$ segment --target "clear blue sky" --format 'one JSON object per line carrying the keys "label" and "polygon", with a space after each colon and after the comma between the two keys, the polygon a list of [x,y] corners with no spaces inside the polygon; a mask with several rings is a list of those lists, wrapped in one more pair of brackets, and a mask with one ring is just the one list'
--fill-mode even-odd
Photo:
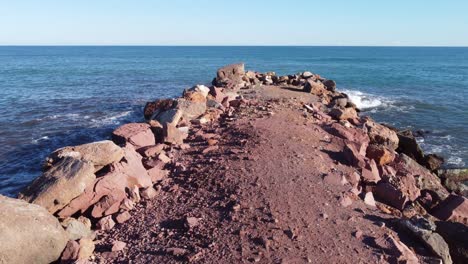
{"label": "clear blue sky", "polygon": [[379,45],[428,46],[468,46],[468,0],[285,0],[232,0],[228,1],[188,0],[75,0],[0,0],[0,45]]}

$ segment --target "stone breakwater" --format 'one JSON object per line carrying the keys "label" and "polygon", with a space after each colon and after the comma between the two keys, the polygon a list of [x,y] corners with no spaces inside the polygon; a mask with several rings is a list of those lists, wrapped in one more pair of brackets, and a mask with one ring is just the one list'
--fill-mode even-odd
{"label": "stone breakwater", "polygon": [[[211,87],[197,85],[184,91],[180,98],[170,99],[160,99],[147,103],[144,109],[145,123],[130,123],[117,128],[112,134],[112,141],[103,141],[58,149],[49,155],[44,163],[44,172],[20,193],[18,199],[0,197],[0,239],[9,242],[0,244],[0,263],[47,263],[59,260],[65,263],[85,263],[93,258],[96,236],[129,220],[136,205],[145,200],[158,199],[158,194],[170,175],[178,168],[177,156],[179,151],[191,148],[185,141],[195,126],[208,126],[219,121],[232,119],[240,109],[247,107],[262,107],[256,99],[243,96],[250,91],[265,87],[280,87],[284,89],[295,89],[316,96],[316,102],[302,104],[304,116],[311,118],[331,135],[340,138],[345,144],[342,154],[343,158],[335,161],[354,168],[354,172],[331,181],[349,184],[351,188],[340,199],[340,203],[345,207],[356,199],[385,213],[395,216],[400,227],[421,241],[434,255],[445,263],[468,259],[467,246],[453,236],[453,226],[445,223],[457,223],[458,232],[466,232],[468,221],[468,202],[462,182],[466,179],[466,171],[447,171],[439,170],[444,160],[436,155],[424,154],[410,131],[402,131],[376,122],[370,118],[359,115],[359,109],[351,102],[346,94],[338,92],[334,81],[309,72],[285,76],[277,76],[274,72],[262,73],[244,70],[244,64],[234,64],[219,69]],[[379,242],[400,260],[416,264],[419,260],[412,251],[396,237],[389,236]],[[216,135],[202,134],[209,144],[201,153],[206,154],[217,149]],[[110,251],[120,251],[129,246],[119,240],[108,246]],[[189,217],[185,223],[190,226],[197,220]]]}

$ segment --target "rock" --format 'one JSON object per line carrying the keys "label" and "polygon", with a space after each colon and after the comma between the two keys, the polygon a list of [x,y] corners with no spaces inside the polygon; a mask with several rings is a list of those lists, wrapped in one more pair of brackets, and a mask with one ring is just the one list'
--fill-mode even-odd
{"label": "rock", "polygon": [[169,124],[176,126],[178,125],[182,118],[184,113],[182,110],[174,108],[175,109],[170,109],[160,113],[152,118],[156,119],[164,128],[164,125]]}
{"label": "rock", "polygon": [[450,169],[438,170],[438,173],[439,177],[443,179],[444,186],[451,191],[468,198],[468,169],[464,168],[466,169]]}
{"label": "rock", "polygon": [[336,89],[336,82],[332,80],[325,80],[323,83],[328,91],[334,92]]}
{"label": "rock", "polygon": [[385,234],[382,238],[375,239],[375,243],[383,249],[384,249],[387,254],[394,256],[395,259],[391,263],[395,262],[395,263],[418,264],[419,261],[416,255],[404,244],[391,234]]}
{"label": "rock", "polygon": [[108,230],[112,229],[115,225],[115,223],[111,215],[104,217],[99,220],[97,224],[97,228],[100,230]]}
{"label": "rock", "polygon": [[342,97],[337,97],[332,100],[331,106],[337,108],[346,108],[346,107],[348,103],[348,98]]}
{"label": "rock", "polygon": [[221,104],[226,96],[223,91],[225,89],[212,86],[211,88],[210,86],[210,92],[209,94],[214,97],[215,101]]}
{"label": "rock", "polygon": [[93,208],[91,212],[91,216],[95,218],[101,218],[101,217],[113,214],[119,211],[121,202],[126,198],[126,196],[125,191],[116,189],[118,190],[116,190],[104,196],[95,204],[94,204]]}
{"label": "rock", "polygon": [[397,135],[399,139],[399,144],[397,150],[397,152],[405,154],[419,163],[422,164],[424,163],[424,154],[422,150],[416,140],[412,132],[408,130],[404,130],[406,131],[398,131]]}
{"label": "rock", "polygon": [[154,157],[156,156],[164,150],[165,146],[165,144],[156,144],[158,145],[149,146],[141,148],[137,150],[143,157]]}
{"label": "rock", "polygon": [[367,157],[376,161],[378,165],[382,166],[390,163],[395,159],[395,155],[396,155],[394,151],[382,145],[381,145],[372,144],[367,147],[366,154]]}
{"label": "rock", "polygon": [[[74,199],[57,214],[61,217],[67,217],[72,215],[79,211],[83,213],[90,207],[99,201],[101,201],[99,211],[109,213],[116,210],[118,201],[117,197],[124,199],[126,197],[121,195],[126,189],[141,188],[152,186],[151,178],[148,174],[142,163],[142,157],[130,146],[124,147],[125,157],[121,162],[110,165],[107,173],[96,179],[95,183],[87,188],[82,195]],[[111,196],[112,204],[100,199],[105,196]]]}
{"label": "rock", "polygon": [[355,144],[350,142],[346,144],[343,150],[343,153],[346,160],[348,164],[355,167],[362,168],[365,166],[365,161],[364,157],[360,154]]}
{"label": "rock", "polygon": [[69,240],[77,240],[83,238],[94,238],[94,233],[86,223],[70,217],[71,218],[66,218],[62,223],[62,225],[65,229],[68,235]]}
{"label": "rock", "polygon": [[177,101],[176,105],[176,109],[181,111],[182,115],[182,119],[186,121],[190,121],[199,117],[204,114],[207,109],[207,107],[206,102],[201,102],[188,100],[183,98],[178,98]]}
{"label": "rock", "polygon": [[311,93],[315,95],[320,96],[327,93],[327,91],[325,87],[321,82],[313,80],[313,78],[309,78],[306,82],[303,89],[304,92]]}
{"label": "rock", "polygon": [[436,202],[445,199],[449,194],[447,190],[442,186],[440,179],[424,167],[419,164],[415,161],[404,154],[399,154],[395,159],[390,165],[396,170],[398,175],[405,175],[414,177],[416,181],[416,186],[422,191],[424,190],[431,191],[431,195],[432,195]]}
{"label": "rock", "polygon": [[152,102],[147,102],[144,108],[144,116],[146,120],[152,119],[152,117],[156,116],[160,113],[170,109],[174,108],[174,103],[176,102],[172,99],[159,99]]}
{"label": "rock", "polygon": [[435,229],[435,224],[430,221],[430,220],[422,218],[414,217],[410,219],[399,219],[398,224],[407,232],[408,232],[420,240],[425,246],[442,259],[444,264],[452,264],[453,262],[449,253],[449,246],[445,241],[442,236],[437,233],[433,232]]}
{"label": "rock", "polygon": [[195,217],[186,217],[185,222],[185,226],[189,229],[191,229],[199,225],[199,219]]}
{"label": "rock", "polygon": [[183,144],[183,141],[188,137],[188,133],[187,133],[183,130],[174,126],[175,125],[169,124],[165,124],[164,127],[164,142],[171,144],[175,144],[178,145]]}
{"label": "rock", "polygon": [[123,211],[125,212],[119,213],[116,217],[116,222],[120,224],[121,224],[129,220],[131,217],[130,213],[127,211]]}
{"label": "rock", "polygon": [[121,126],[112,132],[112,137],[113,141],[120,145],[124,145],[128,142],[137,148],[154,145],[156,144],[154,134],[152,133],[150,125],[145,123],[130,123]]}
{"label": "rock", "polygon": [[376,123],[369,118],[368,118],[364,124],[365,128],[367,129],[371,144],[383,145],[387,147],[392,150],[398,149],[399,143],[399,139],[396,132],[389,128],[380,124]]}
{"label": "rock", "polygon": [[89,229],[91,229],[91,220],[88,218],[83,216],[79,216],[77,220],[82,223]]}
{"label": "rock", "polygon": [[148,174],[151,178],[151,180],[154,184],[155,183],[159,182],[167,178],[169,171],[160,169],[161,168],[155,167],[148,170]]}
{"label": "rock", "polygon": [[139,188],[136,186],[134,186],[129,192],[130,199],[135,203],[139,203],[141,200],[140,191],[139,193]]}
{"label": "rock", "polygon": [[302,76],[303,78],[307,79],[314,76],[314,74],[308,71],[304,72],[303,71]]}
{"label": "rock", "polygon": [[347,207],[351,206],[353,201],[352,200],[349,196],[344,196],[340,198],[339,202],[342,207]]}
{"label": "rock", "polygon": [[76,241],[75,241],[72,240],[67,243],[65,248],[62,254],[61,258],[61,262],[64,263],[71,263],[76,260],[78,260],[80,247],[79,243]]}
{"label": "rock", "polygon": [[122,202],[120,206],[120,209],[129,211],[134,209],[135,203],[135,202],[128,198],[125,198]]}
{"label": "rock", "polygon": [[449,246],[451,256],[455,264],[456,263],[468,263],[468,226],[459,223],[439,221],[435,223],[437,225],[436,232],[442,236]]}
{"label": "rock", "polygon": [[208,86],[202,85],[197,85],[193,87],[189,90],[192,91],[193,91],[201,93],[205,98],[207,97],[210,91],[210,88],[206,87]]}
{"label": "rock", "polygon": [[376,205],[372,192],[367,192],[365,195],[364,199],[364,203],[370,206],[375,207],[376,207]]}
{"label": "rock", "polygon": [[329,133],[344,139],[350,142],[353,142],[361,156],[365,156],[366,155],[366,151],[370,141],[368,136],[365,132],[360,129],[354,128],[347,128],[337,123],[333,123],[330,127],[326,128]]}
{"label": "rock", "polygon": [[111,251],[113,252],[120,251],[124,250],[127,244],[125,242],[119,241],[114,241],[112,245]]}
{"label": "rock", "polygon": [[149,187],[145,189],[141,192],[141,197],[145,199],[152,199],[156,197],[158,193],[153,187]]}
{"label": "rock", "polygon": [[403,210],[409,201],[414,201],[420,194],[420,192],[416,185],[413,177],[407,176],[397,178],[393,178],[394,180],[388,181],[384,180],[379,182],[376,187],[374,191],[377,198],[385,203],[398,209]]}
{"label": "rock", "polygon": [[364,168],[362,168],[362,174],[361,172],[362,178],[363,180],[368,183],[376,183],[380,181],[381,179],[377,166],[374,160],[366,160],[365,163],[366,164]]}
{"label": "rock", "polygon": [[164,163],[170,163],[171,161],[171,159],[163,152],[164,153],[160,153],[158,156],[158,159]]}
{"label": "rock", "polygon": [[217,80],[228,79],[234,80],[238,80],[242,78],[245,74],[245,67],[243,63],[239,63],[237,64],[233,64],[225,66],[217,70]]}
{"label": "rock", "polygon": [[84,192],[87,187],[91,186],[96,178],[94,171],[94,165],[89,162],[80,160],[70,157],[65,157],[57,163],[51,168],[37,178],[19,194],[19,198],[29,202],[40,205],[46,208],[49,212],[54,213],[66,206],[73,199],[77,197]]}
{"label": "rock", "polygon": [[51,167],[59,161],[66,157],[70,157],[78,159],[92,163],[95,167],[96,171],[109,164],[120,161],[123,157],[124,153],[122,149],[111,141],[107,140],[95,142],[72,147],[66,147],[56,150],[46,159],[47,167]]}
{"label": "rock", "polygon": [[350,120],[354,119],[358,117],[356,110],[353,108],[343,108],[345,109],[337,108],[333,108],[329,113],[330,116],[337,120]]}
{"label": "rock", "polygon": [[84,238],[79,240],[79,244],[80,248],[79,250],[78,259],[84,260],[89,259],[92,255],[94,251],[95,247],[95,245],[93,241],[90,239]]}
{"label": "rock", "polygon": [[449,221],[458,222],[463,224],[468,225],[468,199],[464,197],[457,195],[450,195],[448,197],[432,210],[431,214],[440,219],[445,221]]}
{"label": "rock", "polygon": [[61,226],[57,219],[42,207],[34,204],[30,204],[24,201],[10,198],[0,195],[0,259],[0,263],[50,263],[56,261],[60,256],[68,241],[68,236]]}
{"label": "rock", "polygon": [[429,154],[424,156],[424,163],[425,167],[429,169],[431,171],[436,171],[441,167],[444,162],[444,158],[435,154]]}

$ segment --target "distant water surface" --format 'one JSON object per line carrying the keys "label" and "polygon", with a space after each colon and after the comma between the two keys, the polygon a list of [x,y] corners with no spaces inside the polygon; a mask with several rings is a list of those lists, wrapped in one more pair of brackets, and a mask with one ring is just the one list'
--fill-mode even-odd
{"label": "distant water surface", "polygon": [[260,71],[274,71],[280,74],[289,74],[309,70],[336,81],[340,90],[348,93],[357,105],[380,122],[385,122],[400,128],[427,131],[425,137],[418,138],[424,150],[442,155],[446,158],[448,167],[466,167],[468,160],[468,48],[407,48],[385,47],[0,47],[0,147],[0,194],[13,195],[40,173],[41,164],[48,153],[60,147],[110,138],[108,133],[124,122],[141,121],[144,102],[160,97],[171,97],[179,95],[183,89],[198,83],[202,84],[209,83],[214,76],[217,68],[226,64],[243,61],[249,69]]}

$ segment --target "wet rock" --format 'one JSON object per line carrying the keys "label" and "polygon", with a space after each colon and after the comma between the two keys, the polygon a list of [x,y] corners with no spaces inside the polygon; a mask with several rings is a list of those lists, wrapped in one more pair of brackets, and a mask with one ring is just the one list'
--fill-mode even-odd
{"label": "wet rock", "polygon": [[375,243],[379,246],[388,254],[394,257],[393,261],[398,261],[394,263],[400,263],[415,264],[420,263],[418,259],[414,252],[413,252],[404,244],[394,236],[390,234],[385,234],[382,238],[375,239]]}
{"label": "wet rock", "polygon": [[104,217],[99,220],[97,224],[97,228],[100,230],[108,230],[112,229],[115,225],[115,223],[111,215]]}
{"label": "wet rock", "polygon": [[67,218],[61,223],[68,235],[70,241],[71,240],[77,240],[83,238],[94,238],[94,233],[87,224],[83,222],[73,218]]}
{"label": "wet rock", "polygon": [[60,160],[66,157],[70,157],[92,163],[95,167],[96,171],[109,164],[120,161],[123,157],[124,153],[122,149],[111,141],[107,140],[96,142],[70,147],[66,147],[55,150],[52,154],[50,154],[46,160],[47,168],[48,168],[55,164]]}
{"label": "wet rock", "polygon": [[369,145],[366,151],[366,156],[371,159],[376,160],[377,164],[382,166],[391,163],[395,158],[395,152],[392,150],[382,145],[370,144],[372,145]]}
{"label": "wet rock", "polygon": [[153,133],[149,124],[143,123],[130,123],[121,126],[112,132],[112,137],[113,141],[120,145],[124,145],[128,142],[129,143],[137,148],[148,146],[155,145],[155,137]]}
{"label": "wet rock", "polygon": [[449,221],[458,222],[463,224],[468,225],[468,199],[464,197],[456,195],[450,195],[443,201],[437,206],[433,209],[431,213],[438,218],[445,221]]}
{"label": "wet rock", "polygon": [[456,263],[468,263],[468,226],[459,223],[439,221],[435,223],[437,225],[436,232],[442,236],[449,246],[450,250],[450,254],[455,264]]}
{"label": "wet rock", "polygon": [[70,157],[65,157],[44,173],[33,181],[30,185],[23,189],[19,195],[20,199],[43,206],[53,214],[71,202],[70,201],[83,193],[87,187],[91,186],[96,178],[94,171],[95,169],[93,164],[89,162],[80,160]]}
{"label": "wet rock", "polygon": [[358,117],[356,110],[353,108],[343,108],[345,109],[339,108],[333,108],[329,113],[330,116],[337,120],[349,120],[354,119]]}
{"label": "wet rock", "polygon": [[119,241],[114,241],[112,245],[111,251],[113,252],[120,251],[124,250],[127,244],[125,242]]}
{"label": "wet rock", "polygon": [[399,145],[399,139],[396,132],[389,128],[383,125],[377,123],[368,118],[364,125],[368,132],[369,137],[372,144],[383,145],[393,150],[397,149]]}
{"label": "wet rock", "polygon": [[437,233],[433,232],[436,228],[434,223],[427,219],[414,217],[410,219],[399,219],[398,224],[407,232],[408,232],[420,240],[425,246],[442,259],[444,264],[449,264],[453,263],[453,262],[449,253],[449,246],[445,241],[442,236]]}
{"label": "wet rock", "polygon": [[61,253],[67,244],[68,238],[67,234],[55,217],[42,207],[34,204],[30,204],[24,201],[10,198],[0,195],[0,236],[1,240],[0,247],[0,262],[5,263],[50,263],[60,258]]}
{"label": "wet rock", "polygon": [[336,82],[332,80],[325,80],[323,83],[328,91],[334,92],[336,89]]}

